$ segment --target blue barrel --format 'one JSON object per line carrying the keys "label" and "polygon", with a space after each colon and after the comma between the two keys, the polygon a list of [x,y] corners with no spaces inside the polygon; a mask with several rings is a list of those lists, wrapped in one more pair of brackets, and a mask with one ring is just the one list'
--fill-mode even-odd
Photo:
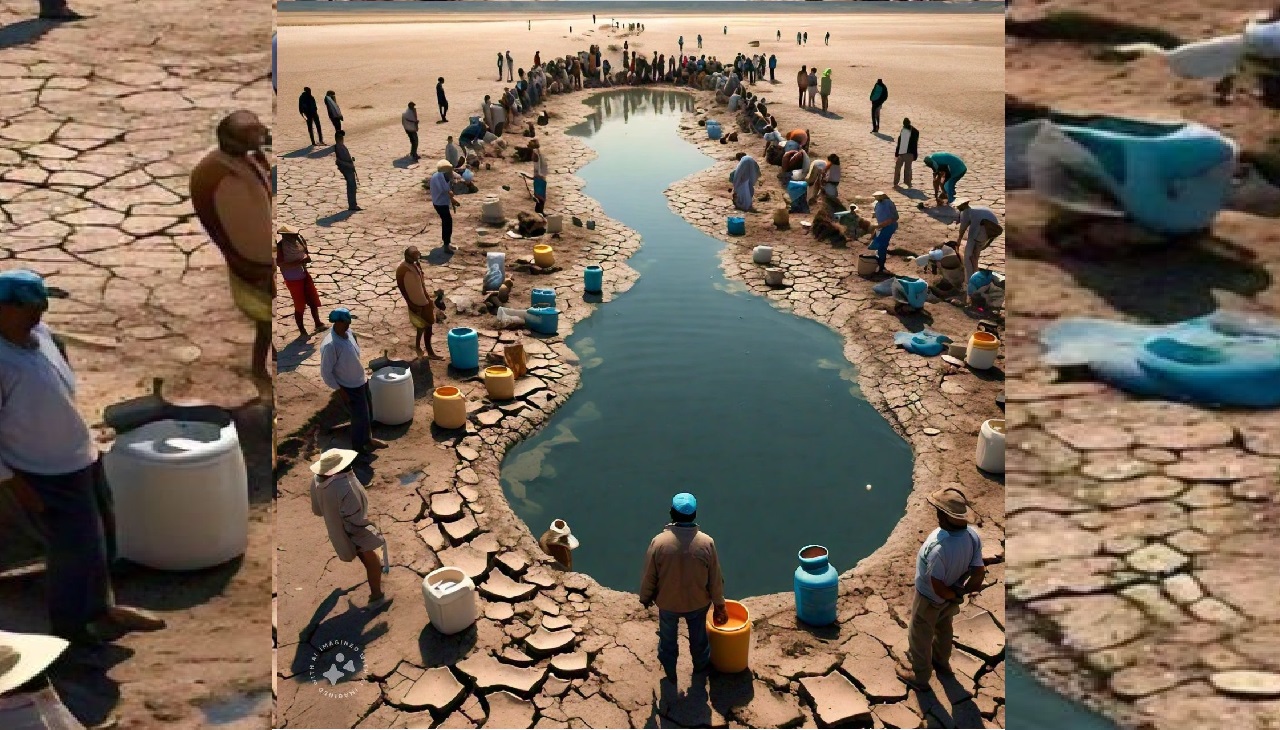
{"label": "blue barrel", "polygon": [[450,357],[452,367],[461,370],[479,369],[478,335],[475,329],[465,327],[459,327],[450,329],[447,340]]}
{"label": "blue barrel", "polygon": [[792,180],[787,183],[787,192],[790,200],[793,204],[806,196],[808,192],[808,182]]}
{"label": "blue barrel", "polygon": [[801,621],[812,626],[827,626],[836,622],[839,581],[838,571],[828,563],[828,551],[824,546],[810,545],[801,549],[798,554],[800,565],[794,573],[794,589],[797,617]]}
{"label": "blue barrel", "polygon": [[745,235],[745,220],[743,217],[731,216],[727,220],[727,229],[729,234],[737,236]]}
{"label": "blue barrel", "polygon": [[708,137],[713,140],[718,140],[722,135],[722,128],[719,122],[712,120],[708,120],[706,127]]}
{"label": "blue barrel", "polygon": [[602,267],[593,265],[587,266],[584,272],[584,287],[586,293],[598,294],[602,293],[603,271]]}
{"label": "blue barrel", "polygon": [[552,335],[556,334],[558,327],[558,310],[553,306],[531,307],[528,311],[526,319],[531,330],[538,333]]}
{"label": "blue barrel", "polygon": [[546,305],[554,308],[555,304],[556,294],[555,290],[550,288],[534,288],[531,293],[531,305],[535,307]]}

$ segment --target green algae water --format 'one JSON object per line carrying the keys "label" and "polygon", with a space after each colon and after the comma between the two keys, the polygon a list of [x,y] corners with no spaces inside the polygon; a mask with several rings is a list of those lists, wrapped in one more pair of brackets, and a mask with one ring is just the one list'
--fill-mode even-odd
{"label": "green algae water", "polygon": [[1009,659],[1006,665],[1006,680],[1005,695],[1007,699],[1005,725],[1011,728],[1026,728],[1030,730],[1120,730],[1117,726],[1104,717],[1084,706],[1060,695],[1039,682],[1019,662]]}
{"label": "green algae water", "polygon": [[[569,132],[582,138],[599,156],[580,171],[586,194],[600,202],[606,214],[642,234],[642,246],[628,263],[642,275],[630,290],[577,324],[567,344],[581,357],[581,386],[537,434],[513,448],[504,460],[501,483],[513,508],[537,537],[557,518],[566,519],[582,546],[574,553],[575,569],[614,589],[637,592],[647,543],[667,524],[671,495],[685,490],[697,495],[699,526],[716,539],[729,599],[791,590],[798,550],[814,542],[828,547],[834,565],[843,572],[881,546],[903,514],[913,475],[911,448],[859,394],[839,336],[822,324],[781,311],[723,276],[718,259],[723,242],[707,236],[670,211],[663,191],[673,183],[710,166],[713,161],[677,135],[681,111],[692,110],[692,97],[675,92],[644,90],[593,96],[594,115]],[[903,564],[903,581],[911,580],[914,565]],[[548,209],[556,210],[554,188]]]}

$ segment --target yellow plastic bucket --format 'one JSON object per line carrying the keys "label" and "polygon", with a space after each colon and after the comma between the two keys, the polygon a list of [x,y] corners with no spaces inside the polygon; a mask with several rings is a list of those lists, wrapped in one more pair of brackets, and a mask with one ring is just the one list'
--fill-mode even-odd
{"label": "yellow plastic bucket", "polygon": [[553,250],[551,246],[544,244],[534,245],[534,261],[537,266],[544,268],[549,268],[554,266],[555,260]]}
{"label": "yellow plastic bucket", "polygon": [[490,366],[484,370],[484,381],[489,398],[496,401],[503,400],[510,400],[514,398],[515,382],[513,373],[507,366]]}
{"label": "yellow plastic bucket", "polygon": [[739,602],[728,600],[725,605],[729,620],[724,624],[717,626],[713,622],[714,609],[708,611],[706,621],[711,651],[711,662],[715,669],[722,673],[737,673],[747,669],[751,639],[751,623],[748,609]]}
{"label": "yellow plastic bucket", "polygon": [[1001,341],[995,336],[987,332],[979,331],[973,333],[969,341],[966,353],[966,364],[975,369],[987,369],[995,365]]}
{"label": "yellow plastic bucket", "polygon": [[466,401],[457,387],[445,386],[434,389],[433,408],[433,418],[436,425],[444,429],[457,429],[465,426],[467,419]]}

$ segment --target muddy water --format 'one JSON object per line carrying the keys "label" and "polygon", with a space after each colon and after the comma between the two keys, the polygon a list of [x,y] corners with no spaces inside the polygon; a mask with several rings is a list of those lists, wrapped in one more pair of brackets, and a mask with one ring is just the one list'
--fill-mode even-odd
{"label": "muddy water", "polygon": [[[698,497],[700,526],[716,539],[730,598],[791,590],[797,550],[813,542],[827,546],[836,567],[844,571],[881,546],[902,515],[911,484],[911,448],[861,396],[837,334],[822,325],[779,310],[722,275],[718,258],[723,243],[702,233],[669,210],[663,191],[673,183],[712,164],[712,160],[677,135],[679,116],[692,100],[674,92],[645,90],[594,97],[595,115],[572,131],[599,153],[581,172],[586,194],[599,201],[606,213],[643,235],[642,247],[628,263],[642,275],[634,287],[578,324],[567,343],[583,361],[582,386],[537,435],[514,448],[504,462],[501,481],[514,509],[537,537],[555,517],[567,520],[581,544],[574,568],[617,590],[637,591],[646,546],[667,522],[671,495],[688,490]],[[553,184],[548,210],[556,212]]]}

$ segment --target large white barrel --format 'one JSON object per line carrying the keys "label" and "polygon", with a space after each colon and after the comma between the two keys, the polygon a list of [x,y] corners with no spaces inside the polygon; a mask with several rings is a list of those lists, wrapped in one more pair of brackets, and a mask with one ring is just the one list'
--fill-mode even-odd
{"label": "large white barrel", "polygon": [[978,468],[989,473],[1003,474],[1005,470],[1005,445],[1006,439],[1004,419],[992,419],[984,422],[981,428],[977,443],[975,460]]}
{"label": "large white barrel", "polygon": [[506,220],[501,202],[497,195],[485,196],[481,206],[481,220],[486,223],[493,224],[503,224]]}
{"label": "large white barrel", "polygon": [[370,380],[370,388],[372,399],[373,420],[386,425],[398,425],[412,421],[414,412],[414,388],[412,375],[408,368],[400,367],[384,367],[373,374]]}
{"label": "large white barrel", "polygon": [[461,569],[452,567],[442,567],[428,574],[423,580],[422,589],[430,624],[438,631],[444,634],[456,634],[470,627],[479,617],[479,607],[474,582]]}
{"label": "large white barrel", "polygon": [[769,246],[760,245],[754,248],[753,251],[753,262],[757,264],[767,264],[771,263],[773,255],[773,249]]}
{"label": "large white barrel", "polygon": [[249,514],[247,472],[234,424],[220,425],[211,423],[164,420],[121,434],[103,461],[115,506],[117,537],[120,556],[151,568],[174,571],[195,570],[222,564],[243,554],[247,548]]}

